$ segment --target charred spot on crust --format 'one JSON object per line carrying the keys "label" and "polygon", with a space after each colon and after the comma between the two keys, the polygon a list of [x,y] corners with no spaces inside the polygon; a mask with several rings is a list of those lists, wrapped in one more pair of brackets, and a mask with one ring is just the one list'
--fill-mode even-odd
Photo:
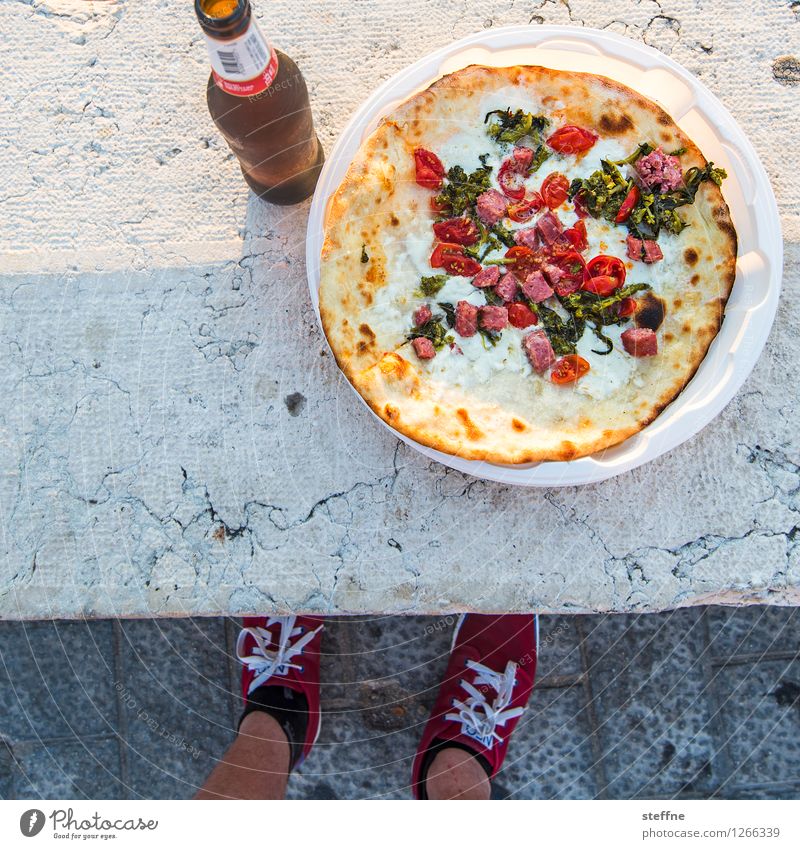
{"label": "charred spot on crust", "polygon": [[674,336],[671,332],[666,332],[664,335],[664,340],[668,342],[674,340]]}
{"label": "charred spot on crust", "polygon": [[677,298],[673,300],[673,305],[676,310],[680,308],[682,305],[682,299],[678,298]]}
{"label": "charred spot on crust", "polygon": [[361,340],[356,344],[356,350],[359,355],[363,355],[366,354],[372,345],[372,343]]}
{"label": "charred spot on crust", "polygon": [[393,226],[397,226],[401,223],[399,219],[393,212],[390,217],[390,222]]}
{"label": "charred spot on crust", "polygon": [[648,328],[654,331],[658,330],[664,320],[666,310],[665,305],[663,300],[651,292],[647,292],[641,299],[634,318],[636,326],[642,328]]}
{"label": "charred spot on crust", "polygon": [[694,274],[690,280],[691,285],[693,286],[697,286],[700,281],[700,277],[698,274]]}
{"label": "charred spot on crust", "polygon": [[658,119],[658,123],[664,126],[671,126],[673,120],[664,112],[660,112]]}
{"label": "charred spot on crust", "polygon": [[520,420],[516,418],[512,418],[512,427],[515,431],[520,432],[526,430],[526,425]]}
{"label": "charred spot on crust", "polygon": [[626,113],[604,113],[599,120],[599,127],[606,134],[615,135],[624,133],[634,127],[633,121]]}
{"label": "charred spot on crust", "polygon": [[699,258],[697,251],[694,248],[690,247],[685,249],[684,254],[684,259],[689,266],[694,266],[698,262]]}
{"label": "charred spot on crust", "polygon": [[692,332],[692,328],[690,323],[689,322],[685,322],[682,327],[682,332],[686,334],[687,334]]}
{"label": "charred spot on crust", "polygon": [[391,421],[398,421],[400,414],[398,408],[390,404],[386,404],[384,408],[384,413],[387,419]]}
{"label": "charred spot on crust", "polygon": [[375,339],[375,334],[367,323],[362,323],[359,328],[359,332],[363,335],[370,339]]}
{"label": "charred spot on crust", "polygon": [[578,451],[574,443],[570,441],[563,441],[560,447],[561,457],[566,460],[572,459],[578,455]]}
{"label": "charred spot on crust", "polygon": [[471,440],[477,440],[482,438],[483,434],[471,419],[466,409],[462,408],[459,408],[455,411],[457,416],[464,426],[467,436]]}

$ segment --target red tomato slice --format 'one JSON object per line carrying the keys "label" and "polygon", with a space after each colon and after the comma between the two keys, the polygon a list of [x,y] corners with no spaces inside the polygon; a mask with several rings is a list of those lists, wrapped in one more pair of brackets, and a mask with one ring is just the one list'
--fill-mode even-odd
{"label": "red tomato slice", "polygon": [[542,208],[544,202],[541,196],[538,192],[534,192],[529,198],[508,206],[507,213],[508,217],[517,222],[523,222],[529,220],[535,212]]}
{"label": "red tomato slice", "polygon": [[624,262],[617,257],[601,254],[591,259],[587,266],[588,275],[591,277],[602,276],[609,276],[614,277],[617,281],[617,289],[624,285],[626,277],[626,268]]}
{"label": "red tomato slice", "polygon": [[481,264],[471,257],[467,257],[460,253],[449,252],[445,251],[442,255],[442,268],[448,275],[473,277],[479,273],[482,269]]}
{"label": "red tomato slice", "polygon": [[511,158],[503,161],[498,172],[498,182],[502,191],[505,195],[513,200],[519,201],[523,199],[525,195],[524,176],[520,171],[518,165]]}
{"label": "red tomato slice", "polygon": [[589,130],[572,125],[567,125],[556,130],[547,140],[547,145],[557,152],[567,154],[574,154],[588,150],[594,145],[598,138],[597,134]]}
{"label": "red tomato slice", "polygon": [[438,243],[435,247],[430,258],[430,263],[432,268],[439,268],[443,267],[443,256],[445,252],[449,254],[453,253],[463,255],[463,246],[456,243]]}
{"label": "red tomato slice", "polygon": [[588,373],[590,369],[589,363],[583,358],[575,353],[561,358],[556,362],[551,373],[551,381],[556,384],[561,385],[575,382]]}
{"label": "red tomato slice", "polygon": [[508,310],[508,321],[513,326],[521,329],[530,326],[538,324],[538,316],[526,304],[516,302],[509,305]]}
{"label": "red tomato slice", "polygon": [[551,209],[555,209],[565,202],[568,196],[569,182],[565,176],[557,172],[554,172],[546,177],[541,188],[541,194],[546,205]]}
{"label": "red tomato slice", "polygon": [[549,261],[562,271],[563,276],[554,287],[557,294],[564,296],[574,292],[581,287],[587,277],[586,262],[579,252],[571,250],[565,253],[552,255]]}
{"label": "red tomato slice", "polygon": [[631,187],[622,204],[615,219],[615,223],[624,223],[629,217],[633,209],[640,199],[641,194],[638,187],[635,185]]}
{"label": "red tomato slice", "polygon": [[576,251],[585,251],[588,247],[588,240],[585,222],[579,219],[573,226],[565,230],[564,235],[569,241]]}
{"label": "red tomato slice", "polygon": [[446,221],[434,223],[433,228],[436,237],[441,241],[447,243],[456,243],[467,246],[473,244],[479,240],[479,232],[478,228],[474,222],[467,218],[453,218]]}
{"label": "red tomato slice", "polygon": [[611,294],[620,287],[616,278],[608,275],[601,275],[599,276],[593,276],[584,281],[581,288],[586,291],[593,293],[601,297],[605,297]]}
{"label": "red tomato slice", "polygon": [[631,315],[636,311],[636,302],[634,298],[630,297],[626,297],[620,301],[617,308],[619,316],[623,317]]}
{"label": "red tomato slice", "polygon": [[537,270],[541,264],[540,259],[533,250],[524,246],[513,246],[506,253],[504,258],[514,260],[506,266],[517,278],[520,282],[524,282],[527,277],[533,270]]}
{"label": "red tomato slice", "polygon": [[430,189],[437,189],[441,187],[445,171],[444,167],[439,158],[433,153],[423,148],[416,148],[414,152],[416,171],[416,181],[420,186]]}

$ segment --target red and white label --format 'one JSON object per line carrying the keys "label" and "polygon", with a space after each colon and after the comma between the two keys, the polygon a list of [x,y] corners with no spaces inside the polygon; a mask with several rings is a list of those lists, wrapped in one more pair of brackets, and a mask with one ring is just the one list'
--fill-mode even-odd
{"label": "red and white label", "polygon": [[229,94],[245,97],[257,94],[269,87],[274,80],[278,69],[277,55],[261,33],[255,21],[252,21],[246,33],[236,38],[224,41],[213,39],[206,34],[206,40],[213,77],[217,85]]}

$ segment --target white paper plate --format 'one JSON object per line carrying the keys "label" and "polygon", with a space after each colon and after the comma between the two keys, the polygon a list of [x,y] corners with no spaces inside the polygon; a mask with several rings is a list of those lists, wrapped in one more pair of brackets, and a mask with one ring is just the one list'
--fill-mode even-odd
{"label": "white paper plate", "polygon": [[641,465],[684,442],[713,420],[736,393],[754,366],[768,336],[776,312],[782,273],[782,240],[776,202],[763,167],[750,143],[727,110],[699,80],[666,56],[642,44],[605,31],[557,26],[526,26],[495,29],[475,34],[425,57],[389,79],[367,99],[348,124],[325,163],[311,207],[307,239],[307,271],[312,301],[319,316],[318,297],[321,246],[325,209],[361,143],[382,118],[402,102],[443,75],[475,63],[499,67],[524,64],[601,74],[624,83],[662,106],[711,161],[729,171],[723,190],[739,237],[737,276],[721,330],[695,376],[674,402],[646,429],[614,448],[570,462],[550,462],[513,466],[466,460],[428,448],[388,428],[421,453],[462,472],[509,484],[528,486],[578,485],[603,480]]}

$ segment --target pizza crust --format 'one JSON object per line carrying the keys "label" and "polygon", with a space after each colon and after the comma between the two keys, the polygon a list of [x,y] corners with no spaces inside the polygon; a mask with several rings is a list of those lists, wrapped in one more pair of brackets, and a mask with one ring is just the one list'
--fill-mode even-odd
{"label": "pizza crust", "polygon": [[[547,460],[570,460],[616,445],[647,426],[681,391],[697,370],[719,328],[735,276],[737,237],[720,189],[710,181],[702,184],[694,204],[682,208],[681,215],[690,225],[675,239],[673,262],[659,262],[664,318],[659,331],[659,355],[633,361],[634,375],[603,399],[584,395],[582,387],[555,387],[543,377],[500,370],[481,382],[449,382],[436,375],[436,360],[421,364],[406,340],[415,301],[410,280],[418,278],[432,247],[430,191],[416,185],[413,152],[418,146],[441,151],[457,133],[472,129],[483,137],[483,114],[489,100],[515,108],[533,98],[557,125],[570,124],[592,128],[631,151],[645,139],[669,149],[683,147],[682,168],[707,164],[701,153],[660,107],[615,81],[597,76],[523,66],[499,69],[472,66],[441,79],[403,104],[365,141],[330,204],[325,224],[320,291],[321,321],[338,364],[367,403],[388,424],[421,444],[469,459],[515,464]],[[361,263],[362,245],[370,261]],[[607,252],[624,257],[618,246]],[[487,151],[495,143],[484,136]]]}

